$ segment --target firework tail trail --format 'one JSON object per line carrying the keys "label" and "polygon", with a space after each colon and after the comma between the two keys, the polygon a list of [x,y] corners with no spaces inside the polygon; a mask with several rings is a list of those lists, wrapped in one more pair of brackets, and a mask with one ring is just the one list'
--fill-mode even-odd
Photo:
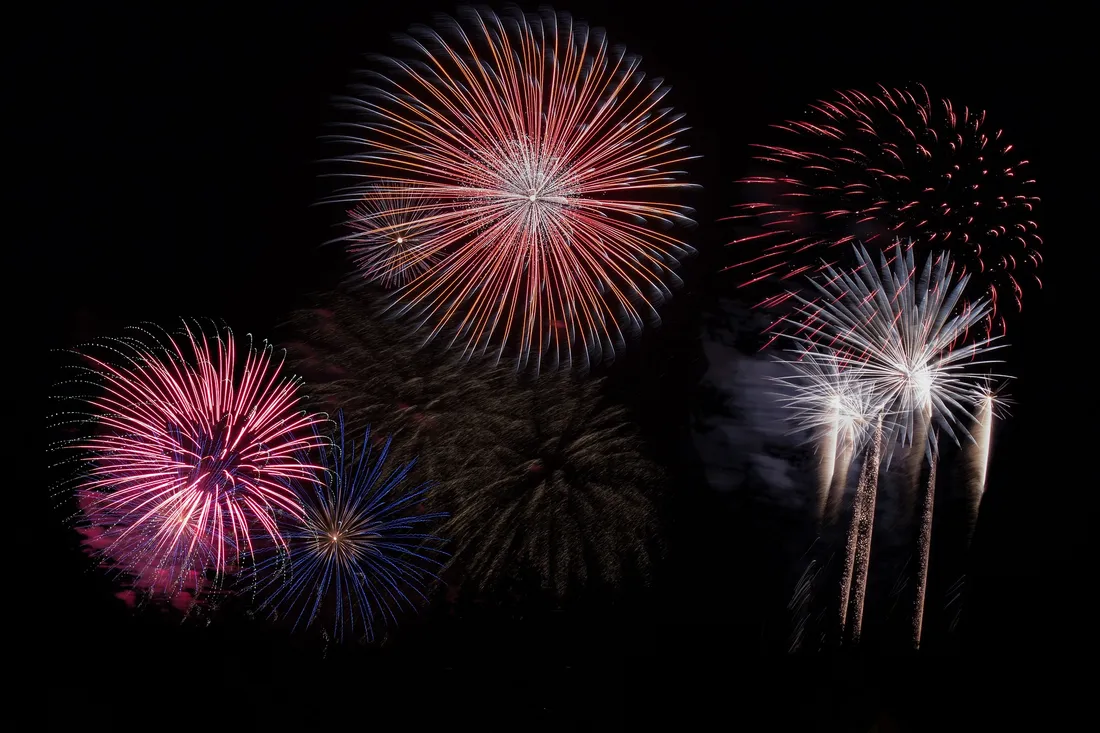
{"label": "firework tail trail", "polygon": [[840,419],[838,414],[823,435],[819,448],[820,456],[818,493],[816,498],[815,513],[815,519],[820,526],[825,519],[827,506],[836,473],[837,461],[838,434],[840,427]]}
{"label": "firework tail trail", "polygon": [[855,447],[855,441],[851,430],[845,430],[839,440],[840,445],[835,458],[831,484],[830,484],[824,510],[824,524],[829,525],[835,523],[847,486],[847,478]]}
{"label": "firework tail trail", "polygon": [[924,461],[926,453],[929,429],[932,418],[930,410],[923,410],[913,415],[913,437],[907,457],[906,470],[906,477],[900,509],[900,526],[910,528],[916,504],[916,499],[920,492]]}
{"label": "firework tail trail", "polygon": [[844,494],[848,487],[848,470],[851,466],[851,459],[856,451],[856,439],[850,430],[845,430],[838,437],[839,446],[836,453],[836,458],[833,465],[833,481],[829,483],[822,525],[829,526],[835,524],[840,507],[844,500]]}
{"label": "firework tail trail", "polygon": [[993,398],[986,397],[977,411],[974,426],[970,433],[974,441],[969,447],[967,453],[968,472],[966,485],[967,491],[967,544],[971,541],[976,525],[981,501],[984,494],[989,458],[993,417]]}
{"label": "firework tail trail", "polygon": [[847,626],[847,617],[854,567],[854,560],[858,531],[861,524],[861,512],[862,508],[859,494],[857,493],[853,506],[852,515],[848,531],[844,559],[844,570],[840,586],[839,609],[839,631],[842,639]]}
{"label": "firework tail trail", "polygon": [[870,556],[881,453],[883,420],[881,414],[877,423],[868,454],[861,471],[857,493],[857,500],[861,507],[859,511],[860,522],[858,533],[853,580],[856,584],[853,591],[851,620],[852,624],[852,642],[858,642],[860,638],[868,577]]}
{"label": "firework tail trail", "polygon": [[[840,592],[839,615],[841,639],[847,628],[849,607],[852,596],[852,586],[856,573],[856,560],[865,524],[865,513],[867,508],[866,495],[869,484],[867,478],[868,474],[874,477],[876,489],[880,457],[882,420],[880,415],[870,449],[864,460],[853,504],[853,509],[846,542],[843,574]],[[866,539],[869,548],[870,539],[869,534]],[[873,505],[870,519],[873,523]]]}
{"label": "firework tail trail", "polygon": [[914,607],[913,626],[913,640],[914,648],[919,648],[921,640],[924,610],[929,566],[932,523],[936,478],[936,467],[938,455],[938,451],[934,449],[927,486],[924,497],[918,546],[918,571],[917,594]]}

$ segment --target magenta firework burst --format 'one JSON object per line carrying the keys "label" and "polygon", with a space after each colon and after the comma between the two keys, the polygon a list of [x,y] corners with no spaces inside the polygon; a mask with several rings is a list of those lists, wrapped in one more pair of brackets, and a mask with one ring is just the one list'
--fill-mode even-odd
{"label": "magenta firework burst", "polygon": [[880,88],[876,95],[852,90],[837,93],[835,99],[813,103],[803,118],[774,125],[782,137],[773,144],[755,146],[762,171],[743,180],[749,195],[746,203],[738,204],[735,219],[748,226],[732,244],[747,248],[741,263],[734,265],[744,287],[764,279],[784,284],[781,292],[770,294],[761,305],[777,305],[789,299],[802,280],[831,266],[847,267],[854,242],[885,251],[896,239],[911,240],[922,250],[946,250],[971,282],[973,299],[987,298],[992,304],[983,331],[1004,333],[1003,304],[1006,300],[1014,311],[1021,307],[1023,288],[1037,277],[1042,240],[1037,231],[1035,182],[1028,173],[1028,165],[997,128],[988,125],[985,112],[957,106],[948,100],[934,101],[922,85],[906,89]]}
{"label": "magenta firework burst", "polygon": [[299,452],[314,447],[321,440],[312,428],[322,419],[297,410],[298,382],[280,376],[281,363],[272,361],[273,347],[245,348],[242,361],[234,336],[228,329],[210,338],[198,327],[186,323],[181,335],[158,335],[136,328],[137,335],[101,342],[99,350],[85,350],[84,380],[94,383],[97,394],[84,398],[94,428],[91,436],[74,444],[86,452],[86,470],[77,491],[86,524],[92,528],[97,553],[118,571],[131,577],[136,588],[169,594],[202,588],[202,574],[211,573],[215,580],[255,551],[254,543],[277,547],[285,544],[275,521],[276,512],[300,516],[303,509],[287,486],[288,479],[313,479],[315,467],[298,460]]}
{"label": "magenta firework burst", "polygon": [[676,193],[687,187],[678,168],[692,157],[676,142],[681,116],[660,105],[669,89],[659,80],[647,80],[636,58],[609,47],[603,33],[548,9],[537,15],[465,10],[458,20],[447,19],[435,30],[417,26],[405,40],[413,60],[385,59],[390,69],[346,101],[361,117],[339,141],[354,148],[343,160],[362,187],[343,191],[336,200],[386,208],[398,216],[420,214],[399,204],[413,195],[433,202],[434,212],[417,220],[428,232],[419,245],[424,256],[439,257],[395,293],[394,309],[411,317],[430,339],[443,334],[467,354],[494,351],[497,359],[514,356],[521,366],[610,358],[628,330],[638,330],[678,280],[673,270],[691,249],[668,233],[674,223],[690,223],[690,209],[674,201]]}

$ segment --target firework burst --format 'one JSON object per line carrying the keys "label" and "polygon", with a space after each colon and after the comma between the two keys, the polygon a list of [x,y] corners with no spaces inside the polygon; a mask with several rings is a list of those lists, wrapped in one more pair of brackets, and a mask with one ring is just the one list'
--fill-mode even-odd
{"label": "firework burst", "polygon": [[961,298],[969,276],[956,274],[949,255],[928,256],[920,269],[915,266],[913,242],[905,246],[899,241],[886,253],[880,255],[878,268],[864,247],[854,247],[855,269],[841,272],[829,266],[814,285],[821,297],[811,300],[799,297],[803,306],[797,317],[787,320],[794,328],[791,338],[805,348],[814,348],[819,338],[828,340],[827,348],[834,350],[838,358],[851,364],[878,399],[884,413],[891,417],[892,443],[912,443],[918,419],[926,412],[944,432],[958,440],[957,431],[968,434],[961,422],[996,376],[975,369],[996,362],[979,358],[998,348],[993,336],[963,345],[968,333],[989,313],[989,303],[961,304]]}
{"label": "firework burst", "polygon": [[387,289],[398,288],[428,269],[440,257],[425,244],[442,233],[431,222],[434,217],[433,203],[411,191],[404,197],[385,194],[377,196],[368,191],[363,195],[363,201],[349,212],[349,225],[354,233],[344,238],[361,278],[369,282],[377,282]]}
{"label": "firework burst", "polygon": [[447,331],[450,345],[460,344],[464,353],[514,354],[519,365],[571,363],[577,353],[589,362],[611,357],[628,332],[657,317],[655,308],[679,281],[673,270],[690,248],[665,232],[675,223],[690,223],[688,208],[659,199],[686,186],[677,167],[691,158],[675,141],[681,116],[659,106],[669,89],[657,80],[647,82],[636,58],[609,48],[603,33],[549,10],[537,15],[466,10],[459,21],[445,20],[440,31],[419,27],[403,39],[416,60],[386,59],[391,73],[375,75],[371,84],[346,101],[363,119],[337,140],[355,149],[342,159],[355,179],[367,184],[337,194],[336,201],[390,208],[411,195],[433,201],[433,212],[418,221],[427,229],[418,250],[433,263],[395,292],[394,309],[413,318],[429,340]]}
{"label": "firework burst", "polygon": [[535,389],[526,390],[524,405],[486,403],[474,414],[462,414],[462,422],[450,422],[442,447],[434,453],[429,469],[446,478],[446,500],[455,509],[448,527],[456,542],[454,562],[484,588],[505,577],[513,577],[529,570],[537,572],[544,586],[560,596],[596,577],[611,586],[621,581],[626,567],[648,568],[651,543],[656,537],[655,510],[650,498],[661,478],[658,469],[641,455],[639,443],[620,409],[599,406],[599,385],[563,379],[559,384],[547,384],[544,378]]}
{"label": "firework burst", "polygon": [[298,457],[321,442],[312,430],[323,418],[298,411],[298,382],[280,377],[281,364],[272,361],[273,347],[247,348],[242,364],[235,338],[228,329],[211,339],[199,328],[187,323],[179,337],[135,328],[137,335],[107,340],[82,355],[87,362],[74,384],[92,384],[96,394],[81,398],[87,408],[77,417],[93,424],[93,435],[72,444],[86,455],[77,493],[84,514],[84,533],[105,563],[136,580],[134,586],[169,594],[199,589],[212,574],[214,583],[257,549],[255,544],[283,545],[283,539],[275,520],[276,512],[301,513],[285,481],[311,478],[316,468]]}
{"label": "firework burst", "polygon": [[[804,274],[822,273],[829,266],[846,267],[850,243],[860,241],[872,247],[887,246],[897,237],[912,239],[922,251],[947,250],[990,306],[982,326],[984,333],[1004,333],[1003,302],[1008,301],[1016,311],[1021,307],[1023,288],[1032,278],[1041,286],[1035,271],[1042,261],[1035,209],[1039,202],[1027,164],[997,130],[987,125],[985,113],[957,107],[946,99],[935,103],[922,85],[907,89],[880,88],[874,95],[852,90],[838,93],[836,99],[813,103],[804,118],[774,125],[787,138],[772,145],[757,145],[757,159],[768,171],[742,180],[750,192],[750,202],[738,205],[734,219],[756,228],[732,243],[755,249],[737,268],[743,287],[762,280],[789,282]],[[762,307],[779,305],[791,296],[786,292],[763,300]]]}
{"label": "firework burst", "polygon": [[308,628],[320,617],[330,618],[333,638],[340,642],[357,632],[372,642],[379,628],[396,622],[399,610],[414,607],[414,598],[425,599],[424,589],[435,576],[447,554],[442,551],[443,541],[422,529],[447,515],[417,512],[430,484],[409,488],[405,485],[415,461],[388,472],[385,468],[392,439],[386,439],[373,461],[371,436],[368,429],[357,457],[354,444],[345,445],[345,429],[340,415],[336,444],[324,451],[322,463],[328,468],[327,481],[314,481],[298,490],[305,514],[286,530],[288,555],[275,554],[257,568],[260,592],[267,596],[262,605],[273,613],[294,618],[294,628]]}
{"label": "firework burst", "polygon": [[429,436],[445,431],[441,425],[463,421],[462,415],[475,414],[482,404],[511,405],[515,410],[520,393],[515,373],[479,368],[455,360],[441,350],[411,342],[404,331],[376,311],[370,301],[343,290],[329,297],[325,307],[296,313],[292,321],[296,340],[287,344],[290,362],[309,379],[316,409],[342,412],[349,432],[358,433],[373,425],[375,435],[391,434],[399,438],[399,451],[432,452]]}
{"label": "firework burst", "polygon": [[790,358],[780,360],[789,367],[789,373],[771,380],[784,388],[778,399],[786,409],[795,431],[811,433],[817,442],[820,460],[816,517],[819,522],[835,513],[846,486],[847,476],[852,457],[861,451],[882,411],[881,398],[858,368],[846,368],[848,364],[831,351],[813,346],[791,352]]}

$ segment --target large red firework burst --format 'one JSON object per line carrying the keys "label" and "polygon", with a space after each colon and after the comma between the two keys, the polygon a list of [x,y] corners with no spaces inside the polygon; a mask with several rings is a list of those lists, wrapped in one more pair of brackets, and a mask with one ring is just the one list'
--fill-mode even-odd
{"label": "large red firework burst", "polygon": [[1026,173],[1028,165],[1002,137],[1002,131],[988,127],[985,113],[957,107],[947,100],[933,102],[923,85],[910,90],[881,88],[873,95],[851,90],[838,93],[835,99],[812,104],[804,118],[774,125],[786,138],[774,145],[754,145],[767,171],[744,179],[751,200],[738,205],[736,219],[747,227],[733,244],[750,248],[740,263],[730,268],[742,275],[742,288],[763,281],[782,285],[759,304],[765,307],[781,305],[812,275],[845,262],[855,241],[884,251],[899,239],[912,241],[918,248],[948,251],[971,281],[994,304],[984,330],[1004,333],[1003,301],[1007,298],[1018,311],[1025,281],[1038,278],[1034,271],[1041,262],[1035,212],[1039,199],[1031,193],[1035,182]]}
{"label": "large red firework burst", "polygon": [[75,445],[86,452],[87,469],[79,485],[78,496],[85,521],[84,533],[107,564],[130,577],[135,588],[168,595],[202,590],[208,574],[213,583],[255,550],[254,544],[283,545],[275,513],[302,514],[290,482],[313,478],[315,467],[300,461],[300,455],[321,442],[312,427],[322,419],[297,410],[298,382],[280,377],[281,364],[272,362],[272,347],[248,348],[242,365],[233,334],[227,329],[210,340],[201,330],[188,324],[179,338],[138,329],[138,336],[102,342],[102,356],[85,351],[96,395],[85,398],[95,431]]}
{"label": "large red firework burst", "polygon": [[[378,75],[349,102],[365,118],[339,139],[357,149],[343,160],[354,165],[351,175],[367,183],[337,196],[343,203],[354,198],[397,215],[413,214],[422,233],[419,253],[439,257],[394,294],[397,311],[412,314],[431,339],[445,332],[469,354],[477,351],[516,356],[518,362],[551,365],[582,355],[592,361],[612,356],[614,346],[623,343],[624,326],[636,331],[678,280],[672,270],[691,249],[665,232],[676,222],[687,223],[690,208],[658,200],[684,184],[676,167],[690,158],[675,141],[680,117],[659,106],[668,90],[659,80],[647,82],[636,58],[608,47],[603,33],[548,10],[537,16],[465,10],[459,18],[440,23],[441,32],[418,27],[405,39],[417,58],[411,61],[387,59],[392,73]],[[433,212],[400,210],[410,194],[433,203]]]}

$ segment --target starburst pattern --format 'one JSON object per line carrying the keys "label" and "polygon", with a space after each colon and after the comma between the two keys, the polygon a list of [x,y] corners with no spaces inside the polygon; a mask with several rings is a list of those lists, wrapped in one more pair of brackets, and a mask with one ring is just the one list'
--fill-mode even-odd
{"label": "starburst pattern", "polygon": [[876,419],[882,410],[881,399],[858,366],[839,358],[836,353],[816,346],[805,349],[796,349],[780,361],[788,367],[788,373],[771,379],[783,390],[778,396],[781,404],[789,411],[788,417],[797,431],[818,432],[822,430],[837,432],[841,436],[850,437],[858,449],[868,437]]}
{"label": "starburst pattern", "polygon": [[334,446],[323,452],[322,462],[328,469],[326,480],[296,487],[303,501],[304,517],[287,527],[288,555],[275,554],[258,568],[259,591],[266,596],[262,606],[277,614],[293,618],[294,628],[308,628],[321,618],[328,618],[333,638],[342,642],[355,633],[372,642],[380,630],[395,623],[401,609],[414,610],[417,599],[425,600],[424,590],[442,566],[444,541],[425,530],[447,515],[417,510],[431,485],[405,486],[415,461],[391,470],[386,466],[392,439],[386,439],[375,455],[368,429],[357,457],[354,443],[346,441],[342,417],[338,417],[339,427]]}
{"label": "starburst pattern", "polygon": [[440,32],[419,26],[404,40],[416,60],[386,59],[390,70],[346,101],[362,117],[340,141],[355,148],[345,159],[362,188],[341,192],[335,199],[386,206],[413,193],[436,203],[436,212],[420,221],[434,233],[420,245],[424,254],[441,258],[395,293],[395,309],[412,317],[430,340],[447,331],[449,344],[460,344],[465,352],[515,356],[518,365],[552,366],[582,354],[585,363],[611,357],[629,332],[640,328],[678,280],[673,270],[690,248],[664,231],[676,223],[690,223],[687,207],[660,199],[685,187],[677,167],[691,158],[675,141],[681,117],[659,106],[669,89],[657,81],[647,82],[636,58],[609,48],[603,33],[549,10],[536,15],[465,10],[458,21],[443,20]]}
{"label": "starburst pattern", "polygon": [[790,322],[794,327],[794,341],[810,349],[817,348],[817,337],[826,338],[840,361],[850,361],[855,372],[876,396],[884,416],[892,418],[885,428],[902,442],[912,439],[915,420],[927,412],[949,436],[967,430],[963,423],[992,380],[1001,376],[979,371],[982,367],[996,362],[979,358],[999,347],[994,336],[967,342],[967,334],[987,315],[990,305],[984,300],[972,305],[960,303],[969,276],[957,276],[948,254],[927,257],[922,268],[915,267],[913,243],[896,242],[887,255],[880,254],[878,268],[864,247],[855,247],[856,268],[842,272],[829,267],[814,285],[820,297],[812,300],[800,297],[803,308]]}
{"label": "starburst pattern", "polygon": [[387,289],[397,288],[429,269],[440,257],[426,243],[440,235],[439,224],[432,224],[435,215],[432,201],[419,196],[413,189],[405,196],[375,195],[368,191],[359,204],[349,211],[349,225],[354,233],[343,238],[361,277],[368,282],[377,282]]}
{"label": "starburst pattern", "polygon": [[530,570],[540,575],[543,585],[560,596],[597,578],[608,584],[620,583],[627,568],[647,569],[656,534],[655,511],[651,498],[660,480],[659,470],[640,453],[640,446],[621,409],[601,406],[598,383],[579,384],[563,378],[556,385],[543,379],[537,389],[527,390],[524,408],[493,403],[483,404],[476,414],[462,415],[463,421],[450,423],[427,469],[444,480],[447,490],[443,498],[454,509],[448,532],[456,539],[454,563],[484,588],[505,577],[516,577]]}
{"label": "starburst pattern", "polygon": [[424,452],[430,449],[429,437],[443,430],[441,425],[462,420],[455,415],[472,412],[489,403],[516,406],[519,393],[515,373],[461,363],[442,350],[412,342],[402,330],[378,311],[368,299],[342,289],[329,297],[324,307],[298,312],[292,320],[296,340],[287,344],[291,363],[309,379],[316,409],[342,412],[350,432],[361,432],[370,424],[375,435],[391,434],[399,438],[400,451]]}
{"label": "starburst pattern", "polygon": [[873,95],[851,89],[810,105],[805,117],[775,125],[784,138],[773,144],[755,146],[763,171],[740,181],[748,187],[749,202],[738,205],[735,220],[749,226],[733,244],[750,252],[734,268],[744,287],[762,281],[785,283],[783,292],[768,295],[760,304],[768,308],[785,302],[804,275],[822,273],[830,266],[847,268],[850,245],[858,240],[872,248],[888,248],[896,237],[912,240],[921,251],[947,250],[970,280],[976,295],[991,302],[982,330],[987,333],[1004,333],[1002,300],[1020,309],[1024,287],[1032,278],[1041,286],[1035,271],[1042,259],[1036,212],[1039,202],[1027,163],[997,129],[989,127],[985,113],[958,107],[948,100],[934,101],[922,85],[906,89],[881,88]]}
{"label": "starburst pattern", "polygon": [[168,594],[201,587],[209,572],[215,582],[257,549],[255,544],[280,545],[284,542],[275,519],[276,512],[301,513],[285,481],[309,479],[316,467],[298,458],[321,441],[312,431],[323,417],[300,412],[297,381],[280,377],[281,364],[272,361],[273,347],[248,348],[242,364],[234,336],[228,329],[211,340],[197,327],[187,323],[179,337],[136,328],[136,335],[102,341],[82,355],[88,365],[79,367],[78,384],[92,384],[96,394],[82,398],[86,406],[81,417],[91,422],[93,434],[72,444],[86,456],[77,494],[83,508],[85,531],[106,563],[136,580],[136,585]]}

